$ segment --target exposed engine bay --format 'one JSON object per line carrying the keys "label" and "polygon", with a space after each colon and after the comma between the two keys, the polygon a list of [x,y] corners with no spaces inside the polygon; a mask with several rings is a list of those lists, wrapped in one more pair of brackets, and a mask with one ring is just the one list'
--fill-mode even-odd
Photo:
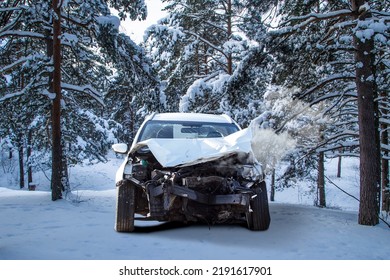
{"label": "exposed engine bay", "polygon": [[246,212],[250,210],[250,198],[256,195],[254,188],[261,183],[263,179],[260,167],[253,164],[253,159],[250,154],[240,153],[230,153],[218,159],[194,164],[167,168],[162,166],[147,147],[143,146],[131,154],[131,169],[126,177],[137,187],[136,192],[137,207],[135,212],[162,221],[203,221],[210,224],[223,223],[229,220],[236,221],[243,220]]}

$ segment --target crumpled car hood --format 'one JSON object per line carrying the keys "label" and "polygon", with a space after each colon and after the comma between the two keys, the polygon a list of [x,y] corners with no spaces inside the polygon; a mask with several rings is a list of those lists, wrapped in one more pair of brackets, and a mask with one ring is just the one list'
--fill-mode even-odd
{"label": "crumpled car hood", "polygon": [[236,154],[241,155],[253,154],[251,146],[252,133],[250,129],[244,129],[223,138],[209,138],[187,139],[151,139],[138,143],[131,149],[130,154],[144,146],[148,146],[151,152],[159,163],[164,167],[190,166],[195,164],[213,161],[220,158],[224,158],[228,156]]}

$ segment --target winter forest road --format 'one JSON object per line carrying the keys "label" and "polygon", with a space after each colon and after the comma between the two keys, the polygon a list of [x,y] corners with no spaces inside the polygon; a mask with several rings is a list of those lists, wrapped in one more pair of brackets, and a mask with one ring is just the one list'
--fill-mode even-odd
{"label": "winter forest road", "polygon": [[132,233],[118,233],[114,231],[115,202],[116,190],[79,191],[73,201],[67,200],[52,202],[50,198],[50,192],[44,191],[32,192],[0,188],[0,260],[13,259],[101,260],[110,259],[177,259],[182,260],[195,259],[199,260],[216,259],[265,259],[270,260],[313,259],[317,260],[336,259],[390,259],[390,231],[384,223],[374,227],[358,226],[356,213],[289,204],[270,203],[272,221],[269,230],[262,232],[251,232],[241,225],[193,225],[161,224],[152,222],[136,221],[136,231]]}

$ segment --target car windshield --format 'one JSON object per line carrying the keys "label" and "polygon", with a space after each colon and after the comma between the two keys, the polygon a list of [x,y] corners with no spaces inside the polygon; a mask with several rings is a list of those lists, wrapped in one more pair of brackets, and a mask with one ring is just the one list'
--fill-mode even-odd
{"label": "car windshield", "polygon": [[151,120],[146,123],[143,128],[139,135],[138,142],[153,138],[191,139],[198,138],[210,138],[223,137],[231,134],[238,131],[239,127],[232,123],[217,123],[182,121],[157,121]]}

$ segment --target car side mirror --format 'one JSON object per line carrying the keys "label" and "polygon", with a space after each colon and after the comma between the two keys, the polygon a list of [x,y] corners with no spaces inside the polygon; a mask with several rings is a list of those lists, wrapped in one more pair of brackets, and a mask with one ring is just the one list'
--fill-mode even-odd
{"label": "car side mirror", "polygon": [[112,145],[112,149],[113,149],[115,153],[124,154],[126,154],[128,151],[128,145],[124,143],[117,143],[119,144],[114,144]]}

